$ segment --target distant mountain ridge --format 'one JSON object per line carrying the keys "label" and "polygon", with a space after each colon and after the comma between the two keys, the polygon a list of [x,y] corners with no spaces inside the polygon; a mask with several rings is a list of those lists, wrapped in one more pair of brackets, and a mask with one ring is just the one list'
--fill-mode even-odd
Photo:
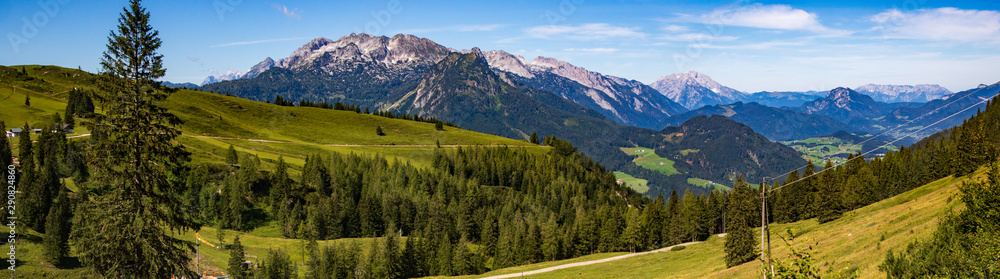
{"label": "distant mountain ridge", "polygon": [[903,102],[926,102],[937,99],[940,99],[953,93],[951,91],[938,85],[927,84],[909,85],[886,85],[868,84],[855,88],[854,90],[870,96],[876,101],[888,103]]}
{"label": "distant mountain ridge", "polygon": [[779,108],[784,107],[797,107],[802,105],[807,102],[813,101],[826,95],[829,92],[819,92],[815,91],[803,92],[775,92],[764,91],[748,94],[739,101],[746,103],[759,103],[763,105]]}
{"label": "distant mountain ridge", "polygon": [[669,98],[689,109],[696,109],[706,105],[728,104],[733,103],[744,98],[746,94],[737,90],[724,86],[713,80],[709,76],[693,71],[673,74],[663,76],[651,84],[650,86]]}
{"label": "distant mountain ridge", "polygon": [[767,106],[757,103],[748,103],[738,102],[732,104],[707,106],[668,118],[667,125],[672,126],[679,126],[692,117],[699,116],[721,115],[748,126],[758,133],[774,141],[783,141],[807,138],[829,134],[841,130],[853,130],[853,127],[826,116],[806,113]]}
{"label": "distant mountain ridge", "polygon": [[884,114],[882,106],[870,97],[845,87],[839,87],[829,91],[827,96],[804,104],[797,109],[806,113],[828,116],[845,123],[855,125],[865,124]]}

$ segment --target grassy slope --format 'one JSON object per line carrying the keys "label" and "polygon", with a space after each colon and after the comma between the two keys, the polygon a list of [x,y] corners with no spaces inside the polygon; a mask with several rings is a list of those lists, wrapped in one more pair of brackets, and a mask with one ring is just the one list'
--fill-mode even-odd
{"label": "grassy slope", "polygon": [[[264,169],[270,169],[281,155],[290,164],[293,177],[299,173],[306,155],[330,151],[382,156],[421,167],[428,167],[434,150],[438,142],[445,148],[479,145],[502,145],[527,148],[530,152],[545,153],[549,149],[521,141],[449,127],[442,131],[434,130],[434,124],[386,118],[351,112],[314,108],[284,107],[214,94],[180,89],[162,104],[185,122],[180,128],[183,133],[177,140],[192,152],[192,163],[222,162],[230,143],[240,152],[254,153],[261,157]],[[9,128],[22,126],[24,122],[37,123],[48,121],[53,113],[64,113],[67,93],[73,87],[92,89],[93,85],[84,81],[88,74],[71,69],[49,66],[43,67],[28,65],[28,74],[46,81],[42,91],[31,91],[31,107],[24,106],[25,85],[30,85],[33,81],[23,82],[0,76],[0,120],[6,121]],[[48,276],[82,277],[84,271],[77,263],[64,269],[58,269],[41,261],[42,235],[30,230],[21,230],[17,255],[19,260],[18,275],[25,278],[36,278]],[[226,242],[239,235],[249,255],[265,256],[268,248],[284,248],[295,262],[302,263],[302,240],[282,239],[276,228],[271,225],[246,233],[227,231]],[[217,250],[202,244],[202,270],[221,271],[228,262],[228,251]],[[207,241],[217,243],[215,228],[204,227],[199,234]],[[321,245],[337,242],[354,241],[361,243],[362,250],[367,250],[371,239],[341,239],[329,241],[320,241]],[[195,232],[190,231],[176,237],[195,243]],[[377,125],[381,125],[387,136],[375,136],[375,130]],[[90,133],[85,129],[77,128],[70,136]],[[10,84],[18,86],[15,96],[10,96]],[[306,269],[299,264],[299,272],[302,276]],[[12,143],[17,154],[17,139]],[[20,71],[21,65],[11,67]]]}
{"label": "grassy slope", "polygon": [[615,171],[614,173],[617,179],[619,179],[629,187],[639,193],[644,193],[649,190],[648,185],[648,180],[634,177],[628,174],[623,172]]}
{"label": "grassy slope", "polygon": [[[785,244],[777,235],[787,236],[784,231],[791,229],[796,235],[793,244],[797,250],[804,251],[809,244],[815,247],[813,265],[822,271],[823,276],[854,273],[863,278],[876,278],[886,276],[877,269],[889,249],[900,249],[914,240],[929,237],[935,229],[941,217],[962,207],[957,195],[958,187],[968,177],[947,177],[894,197],[845,214],[841,219],[825,224],[820,224],[814,219],[787,224],[776,224],[772,226],[772,246],[774,250],[774,258],[787,262],[789,251]],[[689,246],[685,250],[644,255],[612,262],[555,271],[531,276],[535,278],[700,278],[759,278],[760,262],[755,261],[728,269],[724,265],[724,238],[713,236],[705,242]],[[982,178],[982,168],[973,179]]]}
{"label": "grassy slope", "polygon": [[680,174],[674,166],[674,161],[664,158],[662,158],[654,153],[653,148],[637,147],[635,148],[621,148],[622,151],[631,156],[639,156],[632,161],[637,165],[644,168],[660,172],[666,175]]}
{"label": "grassy slope", "polygon": [[721,191],[726,190],[731,190],[732,188],[721,184],[715,183],[711,181],[703,179],[697,178],[688,178],[687,181],[690,184],[701,187],[710,188],[708,187],[713,187],[716,189]]}

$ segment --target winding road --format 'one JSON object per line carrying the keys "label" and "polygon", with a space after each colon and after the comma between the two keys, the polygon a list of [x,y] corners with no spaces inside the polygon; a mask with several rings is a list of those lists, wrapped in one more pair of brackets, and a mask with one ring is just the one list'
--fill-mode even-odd
{"label": "winding road", "polygon": [[[645,252],[627,254],[603,259],[581,262],[566,264],[530,271],[486,277],[481,279],[490,279],[513,278],[521,277],[543,273],[558,270],[576,267],[596,264],[614,261],[637,256],[668,251],[674,247],[691,245],[701,242],[689,242]],[[719,237],[723,237],[725,235],[719,235]]]}

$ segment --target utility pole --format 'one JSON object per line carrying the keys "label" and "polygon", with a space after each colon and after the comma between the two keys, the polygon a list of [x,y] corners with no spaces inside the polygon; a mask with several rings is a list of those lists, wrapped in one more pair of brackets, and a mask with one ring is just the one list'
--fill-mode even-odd
{"label": "utility pole", "polygon": [[[762,219],[761,222],[761,240],[760,245],[762,265],[764,265],[765,254],[764,245],[765,238],[766,214],[765,207],[766,209],[766,201],[765,194],[764,183],[761,183],[759,188],[760,192],[760,196],[762,201],[761,214]],[[763,278],[767,279],[767,274],[766,267],[762,266],[762,274]]]}
{"label": "utility pole", "polygon": [[196,233],[196,273],[198,274],[199,278],[201,278],[200,267],[200,242],[201,242]]}
{"label": "utility pole", "polygon": [[766,238],[767,245],[766,260],[767,267],[762,270],[763,278],[767,278],[767,271],[769,268],[772,278],[774,274],[773,266],[771,262],[771,246],[770,242],[769,219],[767,215],[767,196],[768,191],[767,186],[767,182],[770,177],[763,177],[763,180],[759,187],[760,191],[760,196],[762,204],[761,209],[761,216],[762,220],[761,227],[761,253],[762,265],[765,258],[764,242]]}

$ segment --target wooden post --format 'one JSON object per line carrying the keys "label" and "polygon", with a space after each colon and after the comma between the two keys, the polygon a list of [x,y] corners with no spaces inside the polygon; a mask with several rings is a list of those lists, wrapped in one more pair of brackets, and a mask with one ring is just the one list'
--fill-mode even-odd
{"label": "wooden post", "polygon": [[765,232],[766,220],[765,222],[766,213],[765,209],[766,205],[766,201],[764,193],[763,182],[760,188],[760,196],[762,200],[762,208],[761,206],[762,211],[761,215],[762,219],[761,228],[761,240],[760,244],[761,248],[762,272],[763,278],[767,279],[766,267],[763,266],[765,257],[764,243],[765,239]]}

